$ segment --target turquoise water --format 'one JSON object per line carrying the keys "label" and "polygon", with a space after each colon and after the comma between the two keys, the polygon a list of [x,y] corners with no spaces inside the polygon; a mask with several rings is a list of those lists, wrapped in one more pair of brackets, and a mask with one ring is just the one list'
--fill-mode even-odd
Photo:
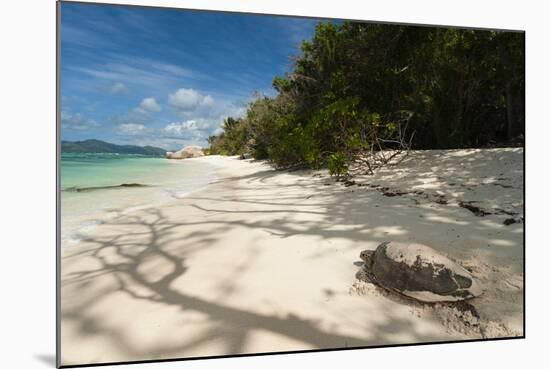
{"label": "turquoise water", "polygon": [[171,160],[160,157],[152,157],[118,154],[61,154],[61,238],[63,247],[76,244],[97,225],[118,215],[135,209],[152,206],[184,196],[188,193],[202,188],[215,179],[213,166],[194,160]]}
{"label": "turquoise water", "polygon": [[150,157],[133,155],[101,154],[63,154],[61,161],[61,190],[74,189],[84,189],[92,187],[114,186],[126,183],[138,183],[151,185],[169,182],[173,180],[189,167],[176,162],[159,157]]}

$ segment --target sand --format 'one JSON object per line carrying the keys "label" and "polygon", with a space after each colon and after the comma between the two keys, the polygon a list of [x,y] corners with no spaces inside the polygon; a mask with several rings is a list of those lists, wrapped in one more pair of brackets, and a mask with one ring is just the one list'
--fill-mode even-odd
{"label": "sand", "polygon": [[[523,335],[523,149],[493,149],[414,152],[397,167],[382,169],[373,176],[361,175],[354,178],[355,184],[334,181],[325,171],[275,171],[267,163],[216,156],[188,159],[218,165],[218,179],[204,189],[156,207],[127,212],[98,227],[77,246],[63,249],[61,264],[61,361],[63,365],[77,364],[380,345]],[[388,240],[427,244],[471,271],[483,286],[483,295],[470,301],[476,312],[451,305],[423,305],[387,292],[361,279],[359,253]]]}

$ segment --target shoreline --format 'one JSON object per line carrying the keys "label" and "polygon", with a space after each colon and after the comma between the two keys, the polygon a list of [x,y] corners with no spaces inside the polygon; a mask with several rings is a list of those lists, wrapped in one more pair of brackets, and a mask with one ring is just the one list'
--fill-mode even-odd
{"label": "shoreline", "polygon": [[[523,251],[523,149],[445,150],[417,152],[398,167],[382,169],[373,176],[357,176],[352,184],[336,182],[323,171],[275,171],[265,163],[213,156],[186,160],[216,163],[218,179],[203,189],[155,207],[133,211],[98,226],[80,245],[69,248],[62,257],[62,361],[63,365],[99,362],[190,357],[456,340],[522,335]],[[358,280],[359,253],[387,240],[425,243],[471,269],[487,291],[471,302],[479,314],[478,328],[465,326],[462,314],[444,306],[433,307],[407,301]],[[489,214],[479,217],[461,203],[485,210]],[[518,223],[503,225],[515,213]]]}
{"label": "shoreline", "polygon": [[[184,162],[169,160],[162,158],[155,158],[163,161],[163,165],[174,168],[178,166],[187,173],[174,176],[174,172],[158,173],[167,175],[158,181],[153,180],[137,181],[133,178],[114,180],[106,180],[103,185],[80,186],[72,186],[61,189],[62,213],[62,219],[61,226],[63,234],[61,245],[63,250],[76,246],[98,225],[108,222],[120,215],[153,207],[161,207],[175,198],[181,198],[203,189],[208,183],[216,180],[216,172],[219,168],[213,163],[200,163],[201,169],[200,176],[195,173],[197,164],[188,159]],[[151,159],[151,157],[141,157],[145,159]]]}

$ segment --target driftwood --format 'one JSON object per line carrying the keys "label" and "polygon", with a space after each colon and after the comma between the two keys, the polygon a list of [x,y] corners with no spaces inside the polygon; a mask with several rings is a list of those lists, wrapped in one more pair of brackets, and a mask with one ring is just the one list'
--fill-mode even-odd
{"label": "driftwood", "polygon": [[371,128],[362,133],[362,139],[370,144],[368,150],[360,150],[355,152],[349,153],[349,157],[352,158],[349,168],[349,175],[364,174],[373,175],[377,169],[390,165],[397,165],[403,161],[410,153],[415,133],[414,131],[408,137],[407,132],[409,121],[412,116],[408,117],[399,121],[397,125],[397,130],[394,137],[380,137],[376,129]]}

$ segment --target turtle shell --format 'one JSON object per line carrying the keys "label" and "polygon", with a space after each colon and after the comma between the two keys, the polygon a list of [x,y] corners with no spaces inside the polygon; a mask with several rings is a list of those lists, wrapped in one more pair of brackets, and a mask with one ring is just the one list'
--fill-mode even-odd
{"label": "turtle shell", "polygon": [[408,244],[396,242],[384,242],[372,253],[364,252],[360,255],[365,261],[365,267],[369,275],[373,278],[374,282],[385,288],[393,290],[415,299],[426,302],[459,301],[479,296],[482,292],[480,285],[466,269],[429,247],[421,244]]}

